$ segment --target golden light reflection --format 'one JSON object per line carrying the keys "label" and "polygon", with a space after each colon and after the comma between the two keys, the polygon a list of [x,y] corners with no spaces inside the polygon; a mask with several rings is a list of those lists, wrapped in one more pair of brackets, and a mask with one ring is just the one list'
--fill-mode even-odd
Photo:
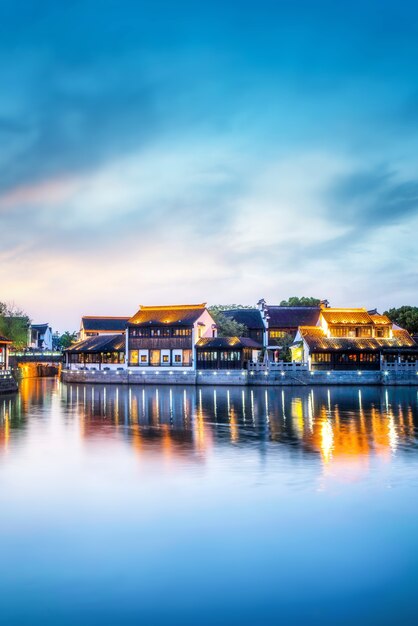
{"label": "golden light reflection", "polygon": [[417,393],[413,390],[315,388],[311,389],[231,388],[145,387],[64,385],[55,386],[52,393],[46,392],[44,384],[34,379],[22,382],[20,395],[14,399],[0,400],[0,450],[13,450],[13,442],[16,435],[25,436],[27,429],[41,424],[32,417],[27,424],[22,416],[38,414],[56,409],[55,398],[60,397],[67,428],[73,427],[76,435],[86,445],[103,438],[108,445],[131,446],[139,458],[146,453],[161,454],[172,462],[187,458],[193,462],[201,462],[208,458],[208,451],[213,448],[240,442],[240,450],[248,446],[248,454],[267,454],[278,455],[286,449],[300,452],[316,459],[322,476],[338,477],[350,481],[359,479],[375,463],[391,463],[393,456],[401,454],[408,445],[413,446],[418,412]]}
{"label": "golden light reflection", "polygon": [[322,421],[321,432],[321,441],[320,446],[322,455],[325,463],[327,463],[331,460],[332,456],[333,447],[334,439],[333,430],[330,421],[326,418]]}
{"label": "golden light reflection", "polygon": [[238,420],[236,412],[234,407],[233,406],[230,410],[229,415],[230,430],[231,436],[231,440],[234,444],[235,443],[239,440],[239,431]]}
{"label": "golden light reflection", "polygon": [[302,398],[298,397],[292,399],[291,406],[291,415],[294,422],[295,428],[299,437],[303,437],[304,425],[305,425],[304,420],[304,414],[303,409]]}

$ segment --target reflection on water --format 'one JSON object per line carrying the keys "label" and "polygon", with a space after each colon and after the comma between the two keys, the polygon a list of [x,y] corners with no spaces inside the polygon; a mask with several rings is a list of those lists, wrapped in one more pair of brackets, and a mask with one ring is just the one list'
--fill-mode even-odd
{"label": "reflection on water", "polygon": [[418,569],[418,540],[416,534],[418,471],[417,439],[418,397],[417,388],[308,388],[144,387],[63,385],[54,380],[22,380],[19,395],[0,397],[0,535],[3,541],[0,563],[0,615],[7,626],[69,624],[204,626],[263,626],[311,624],[415,624],[414,592]]}
{"label": "reflection on water", "polygon": [[51,393],[45,391],[45,385],[51,385],[50,381],[24,380],[19,396],[0,399],[0,446],[7,447],[12,429],[24,437],[29,416],[48,416],[54,403],[62,416],[77,422],[80,436],[85,441],[101,438],[124,441],[138,451],[149,449],[164,454],[178,451],[180,455],[204,456],[213,446],[232,445],[259,447],[264,453],[276,454],[280,446],[312,455],[318,455],[325,466],[343,462],[362,463],[371,455],[388,459],[399,450],[406,451],[415,447],[416,427],[418,420],[418,391],[414,388],[319,388],[259,389],[212,387],[146,387],[63,385],[56,382]]}

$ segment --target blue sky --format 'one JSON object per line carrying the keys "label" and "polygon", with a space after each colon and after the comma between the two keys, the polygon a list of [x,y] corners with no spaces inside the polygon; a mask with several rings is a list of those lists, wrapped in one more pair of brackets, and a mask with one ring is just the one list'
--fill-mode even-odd
{"label": "blue sky", "polygon": [[76,328],[82,314],[133,314],[139,304],[206,301],[254,303],[261,297],[274,304],[291,295],[312,295],[328,299],[335,306],[385,307],[417,303],[418,271],[418,6],[409,2],[228,2],[109,1],[19,2],[0,4],[0,300],[13,300],[38,321],[49,321],[56,329]]}

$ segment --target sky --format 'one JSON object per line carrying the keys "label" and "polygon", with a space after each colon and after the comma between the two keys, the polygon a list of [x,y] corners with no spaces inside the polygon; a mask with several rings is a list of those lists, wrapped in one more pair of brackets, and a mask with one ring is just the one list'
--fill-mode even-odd
{"label": "sky", "polygon": [[147,1],[79,0],[63,1],[0,0],[0,301],[16,302],[36,323],[48,322],[59,331],[78,329],[81,315],[134,315],[139,305],[205,302],[255,304],[261,297],[273,305],[292,295],[327,298],[333,306],[364,306],[381,310],[405,304],[418,305],[418,5],[412,2],[239,0]]}

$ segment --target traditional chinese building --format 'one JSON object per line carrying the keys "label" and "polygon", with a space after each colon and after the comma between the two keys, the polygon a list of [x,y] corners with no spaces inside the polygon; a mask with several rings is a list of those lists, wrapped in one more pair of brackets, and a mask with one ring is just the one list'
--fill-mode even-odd
{"label": "traditional chinese building", "polygon": [[128,317],[115,317],[83,316],[81,320],[80,332],[79,334],[81,341],[89,337],[106,334],[109,335],[125,332],[127,324],[130,318]]}
{"label": "traditional chinese building", "polygon": [[3,370],[8,369],[9,365],[8,361],[9,349],[9,348],[12,343],[11,341],[4,337],[5,336],[0,335],[0,370]]}
{"label": "traditional chinese building", "polygon": [[65,354],[66,368],[72,370],[90,369],[105,370],[107,369],[112,370],[125,368],[125,337],[123,334],[111,335],[105,334],[91,337],[78,342],[65,350]]}
{"label": "traditional chinese building", "polygon": [[379,370],[383,362],[392,363],[418,360],[418,346],[407,331],[395,326],[386,316],[375,313],[369,313],[365,308],[332,308],[322,307],[317,325],[301,325],[299,329],[292,348],[292,360],[308,362],[311,370]]}
{"label": "traditional chinese building", "polygon": [[217,332],[214,320],[203,303],[195,305],[161,306],[141,306],[139,310],[128,322],[127,347],[128,366],[132,368],[139,367],[172,367],[195,368],[196,364],[196,345],[200,339],[216,337]]}
{"label": "traditional chinese building", "polygon": [[267,348],[269,360],[276,361],[281,359],[283,348],[290,340],[294,339],[300,326],[315,326],[318,322],[321,309],[320,306],[284,306],[268,305],[262,298],[258,304],[264,327],[264,346]]}
{"label": "traditional chinese building", "polygon": [[223,370],[246,369],[249,362],[256,362],[262,349],[262,344],[255,341],[248,337],[220,337],[210,338],[201,338],[197,343],[196,347],[197,361],[197,369],[219,369]]}

